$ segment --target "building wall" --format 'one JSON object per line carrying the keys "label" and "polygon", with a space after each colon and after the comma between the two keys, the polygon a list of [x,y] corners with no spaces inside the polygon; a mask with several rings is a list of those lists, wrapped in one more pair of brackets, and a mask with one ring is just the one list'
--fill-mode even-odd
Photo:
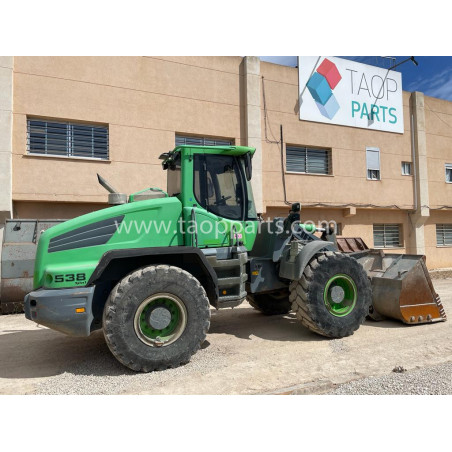
{"label": "building wall", "polygon": [[[423,139],[425,114],[425,139],[427,175],[426,181],[428,205],[418,218],[420,206],[416,204],[414,176],[401,176],[401,161],[413,161],[411,119],[414,94],[403,92],[405,134],[400,134],[300,121],[298,114],[298,69],[237,57],[16,57],[10,61],[9,79],[13,85],[12,133],[8,157],[12,162],[12,189],[13,215],[18,218],[69,218],[104,207],[108,194],[97,183],[96,173],[100,173],[120,191],[130,193],[149,186],[166,187],[166,174],[162,171],[158,156],[174,147],[176,133],[228,138],[241,145],[252,143],[259,151],[261,138],[261,162],[256,159],[255,180],[262,191],[262,214],[272,217],[287,214],[282,181],[285,158],[281,159],[280,128],[282,124],[285,144],[325,147],[332,151],[332,175],[325,176],[284,173],[288,201],[302,202],[302,218],[311,221],[334,220],[341,224],[343,236],[362,237],[369,246],[373,247],[373,223],[398,223],[403,227],[402,247],[389,251],[417,253],[423,236],[428,267],[452,267],[452,248],[437,248],[436,243],[436,223],[452,223],[452,184],[446,184],[444,163],[452,163],[452,103],[428,97],[414,129]],[[27,155],[27,116],[109,125],[110,161],[99,161]],[[366,180],[366,146],[380,147],[382,181]]]}
{"label": "building wall", "polygon": [[44,220],[49,219],[69,219],[95,211],[104,208],[108,207],[108,203],[66,203],[56,202],[16,201],[14,204],[14,208],[13,213],[15,218]]}
{"label": "building wall", "polygon": [[[274,136],[268,133],[270,141],[279,141],[280,124],[283,125],[284,143],[289,144],[322,147],[332,149],[332,176],[291,174],[286,174],[287,199],[297,201],[302,197],[302,202],[306,205],[322,202],[329,205],[374,204],[379,206],[396,205],[404,209],[413,208],[413,190],[412,177],[401,176],[401,161],[411,161],[411,148],[409,110],[409,93],[404,92],[404,108],[405,134],[399,134],[309,122],[299,120],[298,107],[298,73],[296,68],[283,67],[269,63],[261,63],[261,73],[264,78],[268,123],[269,130],[273,131]],[[264,197],[268,206],[282,205],[283,197],[281,178],[281,154],[279,144],[269,143],[263,137],[263,148]],[[381,169],[381,181],[368,181],[366,167],[366,146],[380,147]],[[375,191],[379,194],[375,200]]]}
{"label": "building wall", "polygon": [[[242,58],[230,58],[72,57],[17,57],[14,67],[13,196],[13,200],[23,200],[96,203],[106,200],[105,191],[97,184],[96,173],[103,175],[120,191],[130,193],[148,186],[166,186],[165,176],[157,156],[175,147],[175,132],[227,137],[241,143],[241,68]],[[26,116],[82,121],[91,123],[108,124],[110,136],[110,162],[84,160],[46,157],[26,155]]]}
{"label": "building wall", "polygon": [[[13,88],[13,75],[14,57],[0,57],[0,243],[2,243],[4,234],[4,223],[6,219],[11,217],[12,209],[12,160],[11,156],[12,148]],[[1,260],[0,262],[0,276],[1,274]]]}
{"label": "building wall", "polygon": [[445,183],[445,163],[452,163],[452,102],[425,96],[425,105],[426,137],[427,148],[429,194],[431,210],[447,206],[452,209],[452,184]]}

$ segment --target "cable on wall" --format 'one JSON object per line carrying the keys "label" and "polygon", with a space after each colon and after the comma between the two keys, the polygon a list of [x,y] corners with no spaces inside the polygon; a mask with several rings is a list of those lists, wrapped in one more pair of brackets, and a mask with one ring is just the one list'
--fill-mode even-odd
{"label": "cable on wall", "polygon": [[285,177],[284,156],[284,148],[283,131],[283,127],[281,123],[280,128],[280,145],[281,165],[281,169],[283,188],[284,199],[284,203],[287,205],[291,205],[292,203],[288,201],[287,202],[286,184]]}
{"label": "cable on wall", "polygon": [[[281,142],[276,140],[272,131],[271,128],[270,124],[268,123],[268,119],[266,103],[265,90],[264,78],[262,75],[262,93],[263,97],[264,117],[264,123],[265,137],[265,141],[268,143],[274,144],[278,144]],[[268,139],[267,129],[269,129],[271,134],[273,138],[273,140]]]}

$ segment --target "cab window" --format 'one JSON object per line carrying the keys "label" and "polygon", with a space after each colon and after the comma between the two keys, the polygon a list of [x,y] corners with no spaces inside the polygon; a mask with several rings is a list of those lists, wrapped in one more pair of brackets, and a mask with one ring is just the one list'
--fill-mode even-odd
{"label": "cab window", "polygon": [[232,156],[212,155],[195,154],[194,159],[194,194],[199,204],[208,211],[225,218],[236,220],[242,220],[244,215],[243,208],[245,195],[239,166],[236,158]]}

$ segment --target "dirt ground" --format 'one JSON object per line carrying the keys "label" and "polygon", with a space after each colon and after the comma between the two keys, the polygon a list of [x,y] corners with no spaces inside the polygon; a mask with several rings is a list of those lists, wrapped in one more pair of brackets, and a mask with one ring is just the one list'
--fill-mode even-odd
{"label": "dirt ground", "polygon": [[[177,369],[147,374],[136,374],[121,366],[110,353],[100,331],[87,338],[71,338],[28,321],[21,315],[0,316],[0,394],[242,394],[287,393],[297,394],[330,392],[336,385],[360,378],[390,374],[395,366],[402,366],[409,371],[452,361],[452,325],[451,321],[419,326],[407,326],[395,321],[375,322],[368,320],[353,336],[339,340],[329,340],[311,333],[302,327],[292,315],[266,317],[245,304],[233,310],[213,311],[210,331],[202,349],[192,359],[190,363]],[[452,315],[452,279],[438,279],[433,282],[442,299],[446,314]]]}

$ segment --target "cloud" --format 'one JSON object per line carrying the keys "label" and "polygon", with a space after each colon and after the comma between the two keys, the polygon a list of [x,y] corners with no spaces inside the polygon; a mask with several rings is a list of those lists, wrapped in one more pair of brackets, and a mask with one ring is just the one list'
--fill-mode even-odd
{"label": "cloud", "polygon": [[449,68],[444,70],[431,77],[419,77],[412,82],[407,87],[408,91],[421,91],[428,96],[435,97],[447,100],[452,100],[452,72]]}

